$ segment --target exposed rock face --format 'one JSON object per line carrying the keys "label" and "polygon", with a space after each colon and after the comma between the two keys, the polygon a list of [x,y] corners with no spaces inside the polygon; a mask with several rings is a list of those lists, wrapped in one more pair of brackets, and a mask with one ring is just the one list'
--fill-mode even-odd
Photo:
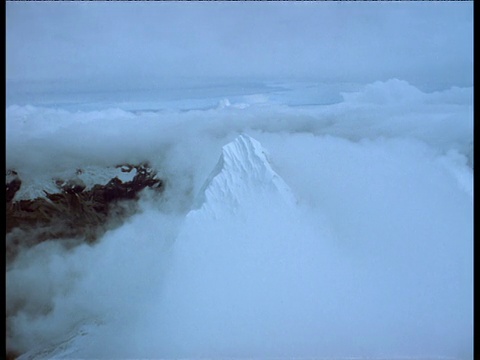
{"label": "exposed rock face", "polygon": [[[82,179],[77,177],[65,180],[56,179],[55,183],[59,190],[56,194],[43,190],[45,196],[28,199],[15,200],[16,194],[22,187],[22,181],[15,171],[7,171],[6,184],[6,241],[7,262],[14,258],[20,247],[30,246],[49,239],[78,238],[83,241],[92,242],[100,235],[117,222],[134,211],[132,207],[117,205],[131,203],[124,200],[134,200],[138,198],[139,192],[148,187],[162,192],[165,183],[156,177],[157,173],[146,164],[136,166],[130,165],[116,166],[123,173],[136,172],[131,181],[122,181],[117,175],[105,184],[96,184],[88,188]],[[77,175],[81,174],[81,170],[77,170]]]}
{"label": "exposed rock face", "polygon": [[8,203],[12,201],[15,195],[20,188],[21,186],[21,181],[18,176],[18,174],[14,171],[7,171],[6,190],[6,202]]}
{"label": "exposed rock face", "polygon": [[[296,201],[292,191],[279,174],[275,172],[268,158],[267,150],[257,141],[247,135],[241,135],[223,147],[219,161],[201,189],[194,208],[187,215],[188,226],[195,231],[200,229],[207,223],[213,219],[221,221],[223,216],[236,216],[244,210],[248,212],[252,203],[262,201],[268,204],[265,209],[273,205],[286,206],[288,210]],[[71,210],[71,214],[81,218],[75,222],[86,224],[102,222],[107,214],[112,211],[111,204],[120,199],[135,198],[141,189],[150,186],[163,186],[151,173],[140,168],[132,181],[123,182],[118,178],[114,178],[103,186],[97,185],[90,188],[81,180],[58,182],[63,188],[62,194],[47,194],[47,200],[56,198],[56,206],[75,209],[81,206],[85,211]],[[19,360],[45,359],[87,358],[92,344],[100,344],[97,335],[102,332],[100,323],[90,318],[83,323],[73,326],[62,336],[50,343],[38,344],[38,348],[33,348],[20,355]],[[212,237],[199,236],[194,243],[185,242],[185,238],[176,239],[174,246],[177,261],[183,264],[199,260],[194,254],[202,254],[204,249],[225,246],[227,240],[224,236]],[[229,258],[233,262],[246,259],[247,263],[258,256],[257,251],[253,252],[246,241],[240,244],[233,241],[227,245],[236,255]],[[200,262],[200,270],[194,268],[192,273],[181,271],[179,283],[185,284],[181,276],[196,277],[198,272],[201,284],[202,270],[204,263]],[[182,305],[171,307],[167,300],[166,311],[172,314],[181,309]],[[181,297],[185,289],[173,287],[173,295]],[[185,334],[180,329],[173,325],[174,333]],[[204,260],[210,263],[218,260],[209,258]],[[132,171],[127,167],[121,167],[125,172]],[[56,217],[64,216],[57,209]],[[69,217],[61,221],[75,221]],[[252,237],[252,245],[256,238]]]}

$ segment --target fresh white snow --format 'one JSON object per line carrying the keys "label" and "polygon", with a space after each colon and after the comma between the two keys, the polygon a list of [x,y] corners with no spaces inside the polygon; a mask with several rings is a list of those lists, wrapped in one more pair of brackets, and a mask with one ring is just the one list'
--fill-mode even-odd
{"label": "fresh white snow", "polygon": [[260,202],[265,201],[265,193],[275,193],[283,199],[286,203],[295,204],[295,199],[290,188],[274,170],[269,162],[267,152],[259,142],[246,134],[242,134],[222,148],[222,154],[217,164],[200,191],[195,202],[200,212],[206,213],[207,216],[220,217],[226,212],[235,212],[242,202],[254,200]]}
{"label": "fresh white snow", "polygon": [[111,180],[116,177],[123,182],[131,181],[137,172],[135,168],[128,169],[124,167],[109,166],[105,167],[92,165],[83,167],[64,170],[53,173],[49,172],[37,174],[32,174],[19,172],[18,175],[22,182],[21,187],[15,195],[14,201],[34,199],[46,197],[45,191],[51,194],[62,192],[62,186],[69,181],[79,181],[84,185],[86,190],[90,190],[95,185],[105,185]]}

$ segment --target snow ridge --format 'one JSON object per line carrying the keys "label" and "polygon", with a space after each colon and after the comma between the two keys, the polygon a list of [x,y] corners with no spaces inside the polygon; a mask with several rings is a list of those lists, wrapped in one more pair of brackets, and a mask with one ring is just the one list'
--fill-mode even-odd
{"label": "snow ridge", "polygon": [[[84,185],[86,190],[90,190],[95,185],[106,185],[112,179],[116,177],[123,182],[132,181],[137,172],[132,170],[132,168],[128,169],[124,166],[111,166],[105,167],[93,166],[86,166],[80,169],[70,169],[54,173],[36,174],[33,176],[28,176],[28,174],[20,174],[20,178],[23,183],[14,198],[15,201],[24,200],[29,200],[37,198],[45,198],[45,191],[51,194],[62,193],[62,186],[68,182],[74,181]],[[7,174],[6,179],[7,184],[12,179],[11,175]]]}
{"label": "snow ridge", "polygon": [[233,141],[223,147],[221,156],[217,164],[200,191],[196,201],[196,208],[217,217],[228,208],[234,212],[243,202],[249,200],[262,201],[266,195],[277,194],[286,204],[295,204],[296,200],[290,188],[285,182],[273,169],[268,159],[268,153],[258,141],[245,134],[241,134]]}

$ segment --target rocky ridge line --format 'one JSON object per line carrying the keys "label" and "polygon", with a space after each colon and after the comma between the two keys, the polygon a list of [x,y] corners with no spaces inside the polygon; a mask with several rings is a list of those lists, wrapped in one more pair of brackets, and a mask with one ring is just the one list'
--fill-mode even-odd
{"label": "rocky ridge line", "polygon": [[[157,173],[147,164],[133,165],[129,164],[116,166],[123,173],[136,172],[131,181],[122,181],[117,175],[105,184],[97,184],[88,188],[79,176],[68,179],[56,179],[55,184],[58,188],[58,192],[53,193],[43,190],[44,197],[16,200],[15,196],[22,187],[22,181],[18,173],[14,170],[7,171],[6,182],[6,246],[7,262],[13,259],[21,247],[29,247],[44,241],[52,239],[69,239],[76,238],[88,242],[93,242],[108,229],[117,226],[126,216],[130,215],[135,211],[134,206],[122,206],[138,198],[141,191],[147,187],[161,192],[164,188],[164,182],[157,177]],[[79,175],[83,172],[79,168],[75,174]]]}

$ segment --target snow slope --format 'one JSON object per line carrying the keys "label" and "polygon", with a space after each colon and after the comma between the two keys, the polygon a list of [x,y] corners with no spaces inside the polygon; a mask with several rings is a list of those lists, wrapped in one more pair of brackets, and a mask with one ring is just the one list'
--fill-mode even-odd
{"label": "snow slope", "polygon": [[257,140],[245,134],[241,134],[233,141],[223,147],[221,156],[217,164],[202,188],[196,200],[192,214],[199,210],[208,216],[219,217],[226,211],[235,212],[241,204],[249,200],[262,201],[264,197],[276,193],[287,204],[295,204],[295,198],[290,188],[284,181],[273,169],[268,159],[268,153]]}
{"label": "snow slope", "polygon": [[17,358],[17,360],[53,359],[67,359],[78,358],[80,351],[94,341],[93,337],[98,328],[98,324],[94,323],[85,323],[77,325],[59,341],[51,344],[42,344]]}
{"label": "snow slope", "polygon": [[[77,181],[84,185],[86,190],[90,190],[95,185],[105,185],[111,180],[116,177],[123,182],[132,181],[137,172],[134,168],[130,168],[118,166],[118,167],[87,166],[80,169],[71,169],[60,171],[53,173],[34,174],[22,173],[19,174],[22,184],[14,198],[15,201],[24,200],[28,200],[38,198],[45,197],[45,191],[51,194],[62,192],[62,186],[70,181]],[[6,182],[10,180],[11,175],[7,174]]]}
{"label": "snow slope", "polygon": [[[296,201],[291,189],[273,169],[268,159],[267,152],[258,141],[243,133],[233,141],[224,146],[219,161],[203,186],[192,209],[187,215],[186,227],[192,229],[192,224],[205,224],[205,221],[216,221],[227,216],[236,216],[240,210],[251,210],[250,201],[271,203],[275,199],[279,201],[278,205],[284,205],[288,208],[294,205]],[[42,344],[19,357],[19,360],[33,360],[47,357],[53,359],[90,356],[91,349],[98,346],[97,342],[98,332],[102,332],[101,318],[94,321],[87,320],[72,327],[65,337],[54,343]],[[180,243],[174,245],[177,251],[184,255],[186,249],[188,254],[206,244],[200,243],[188,250],[192,243],[186,243],[180,239]],[[234,247],[234,244],[225,243],[224,245]],[[163,301],[159,299],[159,305]],[[182,302],[182,298],[177,301]]]}

